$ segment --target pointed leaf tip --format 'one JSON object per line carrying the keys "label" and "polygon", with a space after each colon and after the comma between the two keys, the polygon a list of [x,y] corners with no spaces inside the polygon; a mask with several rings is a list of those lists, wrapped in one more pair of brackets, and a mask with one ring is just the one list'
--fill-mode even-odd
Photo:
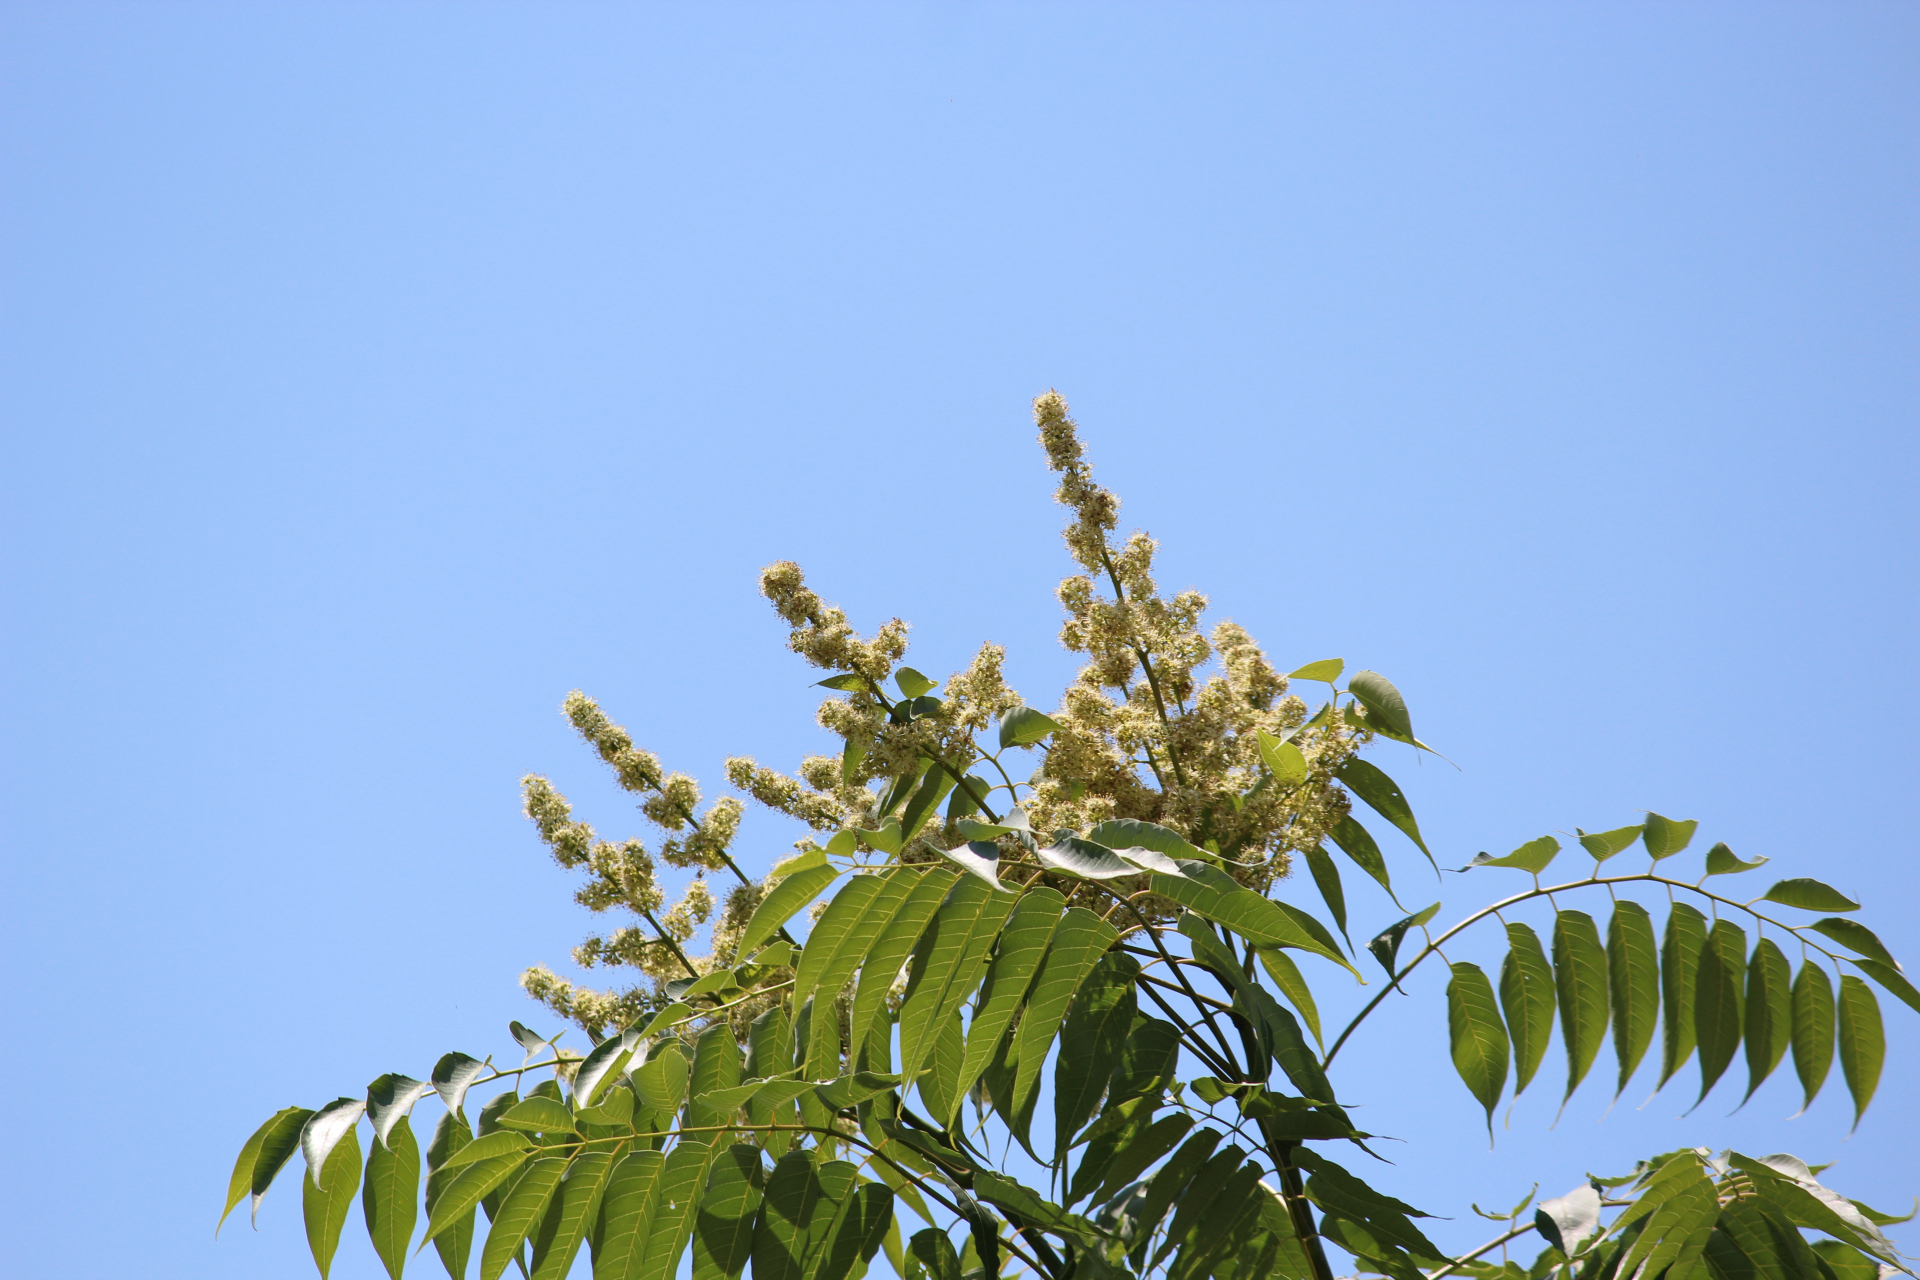
{"label": "pointed leaf tip", "polygon": [[1762,896],[1764,900],[1808,910],[1825,911],[1857,911],[1861,905],[1822,882],[1808,878],[1794,878],[1777,882]]}

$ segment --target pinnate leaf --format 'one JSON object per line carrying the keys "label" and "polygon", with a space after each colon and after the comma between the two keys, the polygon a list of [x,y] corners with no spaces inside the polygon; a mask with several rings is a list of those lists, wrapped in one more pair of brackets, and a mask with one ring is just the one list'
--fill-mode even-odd
{"label": "pinnate leaf", "polygon": [[1776,882],[1763,896],[1764,900],[1808,910],[1825,911],[1857,911],[1860,905],[1822,882],[1807,878],[1794,878]]}
{"label": "pinnate leaf", "polygon": [[1855,1128],[1876,1091],[1885,1056],[1885,1040],[1880,1010],[1871,989],[1860,979],[1849,974],[1841,977],[1837,1004],[1839,1052],[1843,1073],[1855,1107]]}
{"label": "pinnate leaf", "polygon": [[1478,966],[1464,961],[1451,963],[1452,977],[1447,988],[1448,1022],[1452,1061],[1463,1082],[1484,1107],[1490,1137],[1492,1112],[1504,1089],[1507,1073],[1510,1044],[1490,980]]}

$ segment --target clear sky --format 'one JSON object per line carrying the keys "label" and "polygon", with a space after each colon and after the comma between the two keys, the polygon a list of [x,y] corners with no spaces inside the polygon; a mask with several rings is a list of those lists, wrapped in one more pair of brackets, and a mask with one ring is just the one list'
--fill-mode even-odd
{"label": "clear sky", "polygon": [[[816,690],[754,586],[760,565],[791,556],[866,630],[897,613],[915,624],[912,663],[941,677],[986,639],[1008,644],[1013,682],[1042,707],[1071,675],[1050,590],[1069,569],[1027,403],[1050,385],[1070,398],[1124,519],[1161,537],[1164,584],[1201,587],[1286,667],[1333,655],[1389,674],[1450,766],[1384,751],[1444,862],[1654,810],[1865,899],[1864,921],[1917,962],[1915,451],[1920,10],[1909,4],[779,5],[12,4],[0,10],[3,334],[5,1088],[0,1199],[12,1275],[285,1278],[308,1268],[292,1176],[267,1199],[260,1232],[211,1230],[234,1150],[265,1114],[428,1069],[442,1051],[508,1052],[507,1019],[553,1025],[515,986],[527,963],[559,965],[592,924],[518,812],[517,777],[546,772],[607,835],[643,831],[556,710],[576,686],[717,795],[730,752],[789,767],[828,743],[810,721]],[[1734,1118],[1729,1084],[1686,1120],[1682,1084],[1642,1108],[1646,1072],[1611,1113],[1599,1075],[1552,1127],[1558,1051],[1490,1152],[1473,1103],[1446,1065],[1440,982],[1432,974],[1359,1044],[1341,1083],[1398,1163],[1371,1176],[1434,1214],[1436,1240],[1466,1246],[1493,1233],[1470,1214],[1685,1144],[1796,1151],[1884,1209],[1920,1194],[1920,1019],[1892,1003],[1881,1097],[1855,1138],[1838,1087],[1801,1119],[1789,1069]],[[1428,895],[1463,913],[1506,883],[1451,875]],[[740,847],[764,867],[795,833],[755,814]],[[378,1274],[356,1223],[334,1274]],[[1386,924],[1391,906],[1350,883],[1361,924]]]}

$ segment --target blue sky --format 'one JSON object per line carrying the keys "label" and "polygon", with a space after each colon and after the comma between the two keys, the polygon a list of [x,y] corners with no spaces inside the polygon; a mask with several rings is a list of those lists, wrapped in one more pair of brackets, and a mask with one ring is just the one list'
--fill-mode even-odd
{"label": "blue sky", "polygon": [[[988,639],[1008,645],[1013,683],[1044,707],[1072,675],[1050,590],[1068,568],[1027,402],[1050,385],[1069,397],[1125,522],[1162,538],[1162,582],[1202,588],[1286,667],[1333,655],[1389,674],[1451,766],[1386,752],[1444,863],[1652,810],[1701,820],[1701,838],[1859,892],[1866,923],[1920,961],[1914,846],[1916,163],[1920,14],[1910,5],[13,5],[0,14],[4,391],[4,952],[10,974],[2,1190],[11,1271],[81,1276],[286,1277],[307,1268],[292,1180],[269,1196],[259,1232],[210,1233],[234,1150],[264,1115],[426,1069],[442,1051],[505,1052],[507,1019],[551,1025],[514,985],[526,964],[563,964],[591,923],[517,811],[517,777],[545,772],[609,835],[640,825],[556,712],[576,686],[716,795],[728,753],[789,767],[822,745],[810,680],[753,585],[761,564],[790,556],[866,630],[896,613],[914,623],[913,664],[941,676]],[[1489,1152],[1472,1101],[1446,1067],[1439,980],[1430,978],[1342,1062],[1369,1129],[1405,1138],[1375,1181],[1439,1215],[1434,1238],[1464,1247],[1493,1233],[1470,1214],[1685,1144],[1796,1151],[1885,1209],[1920,1193],[1916,1018],[1888,1004],[1889,1065],[1868,1124],[1852,1139],[1838,1088],[1801,1118],[1787,1071],[1734,1118],[1729,1086],[1684,1121],[1685,1089],[1612,1108],[1596,1080],[1553,1128],[1554,1058]],[[740,848],[765,866],[795,833],[754,814]],[[1459,915],[1500,886],[1452,875],[1432,893]],[[373,1252],[349,1233],[335,1276],[377,1275]],[[1391,906],[1350,884],[1361,923],[1386,924]]]}

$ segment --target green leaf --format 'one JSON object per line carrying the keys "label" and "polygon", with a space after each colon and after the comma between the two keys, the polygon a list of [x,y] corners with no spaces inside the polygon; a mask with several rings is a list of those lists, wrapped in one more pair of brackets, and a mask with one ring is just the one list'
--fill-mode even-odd
{"label": "green leaf", "polygon": [[1770,860],[1764,856],[1752,861],[1744,861],[1735,856],[1728,845],[1723,842],[1714,844],[1706,856],[1706,872],[1708,876],[1739,873],[1757,868]]}
{"label": "green leaf", "polygon": [[863,940],[864,950],[859,957],[860,977],[850,1017],[850,1044],[865,1046],[877,1020],[886,1012],[894,982],[958,877],[944,868],[899,869],[893,874],[913,877],[910,889],[886,919],[876,916]]}
{"label": "green leaf", "polygon": [[1144,849],[1176,859],[1206,860],[1208,855],[1188,842],[1175,831],[1154,823],[1132,819],[1108,819],[1097,824],[1087,832],[1087,840],[1117,851]]}
{"label": "green leaf", "polygon": [[815,898],[839,876],[840,872],[831,866],[821,865],[802,870],[779,881],[761,900],[741,937],[738,954],[749,954],[762,943],[776,934],[791,917]]}
{"label": "green leaf", "polygon": [[1802,965],[1791,990],[1791,1045],[1795,1070],[1803,1088],[1803,1110],[1812,1103],[1828,1075],[1834,1053],[1836,1022],[1836,1006],[1831,984],[1820,966],[1808,959]]}
{"label": "green leaf", "polygon": [[666,1157],[658,1150],[639,1150],[627,1155],[615,1165],[603,1194],[593,1266],[594,1280],[637,1280],[642,1274],[648,1233]]}
{"label": "green leaf", "polygon": [[1177,902],[1216,924],[1226,927],[1257,946],[1285,946],[1317,953],[1359,976],[1327,931],[1303,912],[1275,902],[1238,884],[1226,872],[1198,861],[1180,861],[1183,878],[1154,873],[1150,878],[1151,890]]}
{"label": "green leaf", "polygon": [[1298,969],[1281,949],[1267,947],[1255,948],[1261,963],[1280,990],[1299,1012],[1318,1043],[1322,1043],[1322,1031],[1317,1007],[1308,984]]}
{"label": "green leaf", "polygon": [[393,1280],[400,1280],[417,1218],[417,1196],[419,1192],[420,1154],[408,1121],[403,1114],[388,1131],[385,1141],[376,1141],[369,1150],[361,1199],[366,1226],[375,1250]]}
{"label": "green leaf", "polygon": [[1698,825],[1697,820],[1673,820],[1649,811],[1642,833],[1642,840],[1651,857],[1656,861],[1675,855],[1687,847]]}
{"label": "green leaf", "polygon": [[946,812],[947,821],[956,821],[980,811],[981,802],[990,794],[992,788],[988,781],[976,775],[968,774],[963,779],[964,785],[956,786],[951,795]]}
{"label": "green leaf", "polygon": [[434,1090],[432,1085],[400,1074],[390,1073],[379,1077],[369,1085],[367,1097],[367,1115],[378,1141],[384,1143],[389,1132],[410,1110],[419,1099]]}
{"label": "green leaf", "polygon": [[533,1237],[531,1280],[565,1280],[596,1216],[616,1157],[606,1151],[589,1151],[575,1156]]}
{"label": "green leaf", "polygon": [[754,1280],[802,1280],[811,1237],[824,1231],[836,1206],[829,1203],[822,1212],[826,1192],[814,1167],[814,1151],[800,1150],[788,1153],[777,1162],[767,1182],[754,1232],[750,1255]]}
{"label": "green leaf", "polygon": [[1788,1049],[1793,1025],[1791,984],[1792,972],[1786,957],[1772,940],[1762,937],[1756,944],[1748,965],[1745,998],[1745,1045],[1750,1082],[1742,1104],[1776,1068]]}
{"label": "green leaf", "polygon": [[534,1145],[522,1133],[500,1130],[460,1144],[441,1165],[434,1166],[439,1170],[452,1171],[487,1160],[528,1151]]}
{"label": "green leaf", "polygon": [[1050,844],[1036,849],[1037,860],[1047,868],[1084,879],[1103,880],[1140,874],[1139,868],[1121,858],[1105,846],[1063,833]]}
{"label": "green leaf", "polygon": [[1578,1248],[1580,1243],[1599,1229],[1602,1204],[1599,1192],[1589,1184],[1583,1184],[1563,1196],[1542,1201],[1536,1207],[1534,1222],[1537,1231],[1552,1247],[1569,1256]]}
{"label": "green leaf", "polygon": [[1820,881],[1806,878],[1794,878],[1777,882],[1762,896],[1763,900],[1809,910],[1824,911],[1847,911],[1858,910],[1860,905]]}
{"label": "green leaf", "polygon": [[226,1216],[251,1192],[254,1211],[279,1170],[298,1147],[301,1131],[313,1112],[300,1107],[287,1107],[278,1112],[258,1128],[243,1147],[237,1159],[230,1179],[225,1207],[216,1228],[216,1235]]}
{"label": "green leaf", "polygon": [[509,1022],[509,1032],[525,1052],[529,1059],[548,1047],[553,1042],[533,1031],[517,1020]]}
{"label": "green leaf", "polygon": [[901,1086],[902,1079],[898,1074],[873,1072],[861,1070],[818,1086],[813,1090],[831,1111],[840,1111],[849,1109],[873,1097],[896,1090]]}
{"label": "green leaf", "polygon": [[439,1059],[431,1074],[431,1082],[441,1101],[450,1113],[462,1110],[465,1095],[472,1083],[488,1069],[486,1064],[462,1053],[450,1052]]}
{"label": "green leaf", "polygon": [[859,785],[861,775],[860,771],[869,749],[866,743],[849,738],[843,748],[841,762],[841,775],[843,783],[849,786]]}
{"label": "green leaf", "polygon": [[1332,683],[1338,679],[1344,668],[1344,661],[1336,658],[1311,662],[1289,673],[1288,679],[1300,679]]}
{"label": "green leaf", "polygon": [[703,1029],[696,1041],[694,1059],[690,1075],[687,1122],[696,1128],[724,1123],[733,1109],[715,1110],[702,1106],[699,1099],[704,1095],[740,1084],[741,1054],[731,1024],[722,1018]]}
{"label": "green leaf", "polygon": [[1863,958],[1851,961],[1860,969],[1916,1012],[1920,1012],[1920,993],[1896,967],[1871,959]]}
{"label": "green leaf", "polygon": [[1379,1192],[1351,1173],[1309,1149],[1302,1148],[1295,1155],[1300,1166],[1312,1172],[1305,1189],[1309,1198],[1323,1209],[1360,1222],[1374,1235],[1421,1257],[1437,1258],[1446,1256],[1411,1223],[1410,1218],[1429,1216],[1394,1198]]}
{"label": "green leaf", "polygon": [[1875,1093],[1885,1055],[1884,1031],[1877,1000],[1864,982],[1851,974],[1841,976],[1838,1000],[1839,1055],[1844,1076],[1855,1105],[1855,1128]]}
{"label": "green leaf", "polygon": [[1366,710],[1368,726],[1385,736],[1403,741],[1413,741],[1409,714],[1403,697],[1394,685],[1376,671],[1364,670],[1354,673],[1348,680],[1347,692],[1353,695]]}
{"label": "green leaf", "polygon": [[1859,922],[1838,917],[1827,917],[1813,923],[1811,929],[1859,954],[1873,959],[1896,970],[1901,967],[1877,936]]}
{"label": "green leaf", "polygon": [[967,878],[955,884],[915,949],[908,985],[899,1014],[900,1072],[907,1079],[917,1078],[947,1020],[979,983],[993,942],[1017,899],[1012,895],[995,893],[977,879]]}
{"label": "green leaf", "polygon": [[965,1050],[955,1086],[955,1114],[937,1118],[952,1125],[961,1100],[970,1092],[991,1061],[1041,965],[1058,922],[1065,916],[1065,899],[1056,891],[1043,885],[1020,895],[1000,934],[997,949],[980,990],[965,1043]]}
{"label": "green leaf", "polygon": [[685,1135],[670,1151],[658,1177],[646,1227],[645,1259],[635,1275],[636,1280],[672,1280],[693,1233],[700,1193],[704,1189],[713,1152],[711,1144],[703,1138]]}
{"label": "green leaf", "polygon": [[1031,987],[1015,1036],[1018,1066],[1013,1095],[1016,1109],[1024,1112],[1040,1082],[1041,1069],[1073,999],[1118,937],[1116,929],[1084,907],[1072,906],[1057,926],[1046,957]]}
{"label": "green leaf", "polygon": [[765,1186],[761,1148],[738,1142],[716,1156],[697,1213],[693,1244],[693,1280],[738,1280],[750,1257],[755,1223]]}
{"label": "green leaf", "polygon": [[1279,784],[1295,785],[1304,781],[1309,773],[1304,755],[1297,746],[1262,729],[1257,731],[1257,749],[1262,761]]}
{"label": "green leaf", "polygon": [[912,1270],[913,1263],[909,1262],[908,1280],[962,1280],[960,1259],[946,1232],[930,1227],[916,1233],[909,1242],[910,1257],[921,1267],[921,1274],[917,1277]]}
{"label": "green leaf", "polygon": [[[464,1115],[458,1111],[449,1111],[439,1120],[426,1154],[427,1172],[425,1207],[430,1221],[442,1197],[458,1174],[445,1171],[446,1162],[474,1140]],[[475,1215],[470,1207],[465,1216],[433,1238],[435,1248],[452,1280],[465,1280],[473,1235]]]}
{"label": "green leaf", "polygon": [[1622,1092],[1644,1056],[1656,1029],[1661,1007],[1657,942],[1649,914],[1639,903],[1618,900],[1609,923],[1607,943],[1610,1000],[1615,1049],[1619,1068],[1616,1097]]}
{"label": "green leaf", "polygon": [[480,1268],[480,1280],[498,1280],[508,1265],[520,1254],[523,1244],[546,1210],[549,1201],[557,1189],[568,1162],[564,1157],[548,1156],[534,1158],[506,1195],[488,1233],[482,1252]]}
{"label": "green leaf", "polygon": [[1702,1077],[1700,1097],[1703,1101],[1740,1046],[1743,1036],[1743,980],[1746,963],[1745,932],[1725,919],[1715,921],[1700,955],[1695,1004],[1695,1021]]}
{"label": "green leaf", "polygon": [[583,1110],[594,1106],[599,1102],[606,1087],[619,1079],[631,1063],[641,1043],[638,1028],[630,1028],[607,1038],[594,1048],[576,1070],[572,1087],[575,1106]]}
{"label": "green leaf", "polygon": [[1411,914],[1390,926],[1369,942],[1367,949],[1383,967],[1391,979],[1396,974],[1398,951],[1407,932],[1412,928],[1422,926],[1431,920],[1441,907],[1441,903],[1436,902],[1418,912]]}
{"label": "green leaf", "polygon": [[653,1111],[664,1114],[676,1112],[685,1101],[690,1069],[683,1047],[676,1040],[667,1040],[656,1045],[653,1056],[631,1076],[641,1100]]}
{"label": "green leaf", "polygon": [[1635,1238],[1619,1268],[1618,1275],[1651,1279],[1664,1273],[1684,1276],[1703,1252],[1720,1210],[1712,1181],[1705,1176],[1697,1161],[1690,1154],[1677,1158],[1674,1164],[1683,1166],[1666,1183],[1647,1193],[1646,1199],[1658,1194],[1658,1200],[1646,1211],[1646,1225]]}
{"label": "green leaf", "polygon": [[920,834],[938,811],[939,804],[954,787],[956,780],[954,774],[944,767],[936,767],[929,770],[920,786],[913,794],[901,816],[902,841],[909,841]]}
{"label": "green leaf", "polygon": [[1700,958],[1707,937],[1708,923],[1706,917],[1689,905],[1677,903],[1671,907],[1664,933],[1661,952],[1663,1053],[1659,1086],[1663,1086],[1688,1060],[1696,1048],[1695,997]]}
{"label": "green leaf", "polygon": [[1333,841],[1358,866],[1373,878],[1393,897],[1390,880],[1382,854],[1370,833],[1349,815],[1344,817],[1328,831]]}
{"label": "green leaf", "polygon": [[1553,963],[1564,1044],[1568,1061],[1568,1081],[1563,1100],[1568,1099],[1587,1073],[1606,1034],[1609,1017],[1608,963],[1594,920],[1584,912],[1565,910],[1557,912],[1553,937]]}
{"label": "green leaf", "polygon": [[309,1247],[323,1280],[328,1275],[344,1223],[360,1181],[362,1165],[359,1143],[355,1130],[349,1125],[330,1143],[317,1184],[312,1177],[303,1180],[303,1215]]}
{"label": "green leaf", "polygon": [[866,1182],[854,1187],[840,1203],[836,1214],[805,1273],[807,1280],[844,1280],[859,1268],[862,1272],[878,1251],[893,1216],[893,1192],[879,1182]]}
{"label": "green leaf", "polygon": [[1056,1162],[1063,1156],[1071,1140],[1092,1116],[1119,1061],[1137,1011],[1135,990],[1140,964],[1124,952],[1111,951],[1101,957],[1074,995],[1062,1026],[1060,1050],[1053,1074],[1055,1114]]}
{"label": "green leaf", "polygon": [[894,679],[904,696],[909,699],[917,698],[927,693],[936,686],[936,682],[928,678],[913,668],[903,666],[895,672]]}
{"label": "green leaf", "polygon": [[529,1096],[498,1117],[500,1129],[542,1133],[575,1132],[572,1111],[563,1103],[547,1097]]}
{"label": "green leaf", "polygon": [[1347,937],[1351,948],[1343,888],[1337,867],[1323,846],[1316,845],[1304,852],[1311,875],[1342,935]]}
{"label": "green leaf", "polygon": [[1509,854],[1497,858],[1484,852],[1476,855],[1469,866],[1489,866],[1515,868],[1537,875],[1547,867],[1557,855],[1561,847],[1558,841],[1551,836],[1543,836],[1520,846]]}
{"label": "green leaf", "polygon": [[854,692],[868,689],[868,683],[861,675],[848,673],[833,676],[816,682],[817,686],[844,692]]}
{"label": "green leaf", "polygon": [[1353,792],[1404,833],[1432,862],[1432,855],[1421,836],[1409,804],[1397,784],[1371,763],[1358,757],[1351,757],[1338,771],[1337,776]]}
{"label": "green leaf", "polygon": [[1811,1242],[1809,1247],[1836,1280],[1880,1280],[1882,1272],[1878,1262],[1838,1241],[1821,1240]]}
{"label": "green leaf", "polygon": [[1501,1019],[1492,984],[1479,966],[1465,962],[1453,962],[1447,992],[1449,1033],[1452,1061],[1462,1080],[1485,1109],[1488,1131],[1491,1138],[1491,1114],[1503,1091],[1506,1082],[1510,1044],[1507,1031]]}
{"label": "green leaf", "polygon": [[940,849],[943,855],[967,872],[977,877],[997,892],[1008,892],[1007,888],[997,877],[999,847],[990,841],[970,841],[953,849]]}
{"label": "green leaf", "polygon": [[1506,929],[1510,947],[1502,965],[1500,991],[1502,1006],[1511,1036],[1515,1065],[1515,1095],[1519,1094],[1533,1078],[1543,1060],[1551,1037],[1556,1000],[1553,972],[1535,931],[1524,923],[1508,923]]}
{"label": "green leaf", "polygon": [[1001,722],[998,738],[1000,747],[1028,746],[1039,742],[1059,730],[1060,726],[1053,719],[1029,707],[1019,706],[1008,712]]}
{"label": "green leaf", "polygon": [[[1098,1203],[1118,1193],[1179,1144],[1193,1127],[1194,1119],[1178,1112],[1155,1119],[1151,1107],[1141,1106],[1133,1124],[1089,1143],[1088,1151],[1075,1173],[1068,1204],[1089,1195]],[[1146,1103],[1147,1099],[1135,1099],[1135,1103]],[[1094,1149],[1104,1143],[1104,1149]]]}
{"label": "green leaf", "polygon": [[1576,828],[1579,843],[1595,860],[1603,862],[1628,848],[1643,835],[1643,825],[1636,824],[1600,833],[1588,833]]}
{"label": "green leaf", "polygon": [[1191,1180],[1180,1197],[1171,1222],[1149,1268],[1157,1268],[1165,1257],[1190,1237],[1206,1209],[1221,1193],[1229,1181],[1245,1164],[1246,1153],[1236,1145],[1230,1145],[1215,1153],[1191,1175]]}

